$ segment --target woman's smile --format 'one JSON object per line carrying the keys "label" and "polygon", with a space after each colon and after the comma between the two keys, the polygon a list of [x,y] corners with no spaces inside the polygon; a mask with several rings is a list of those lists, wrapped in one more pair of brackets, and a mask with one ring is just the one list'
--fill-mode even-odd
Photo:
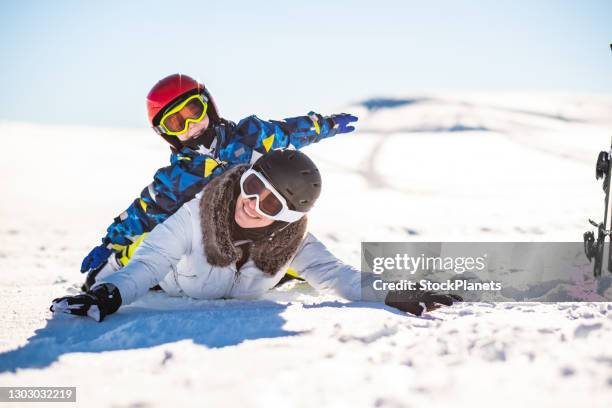
{"label": "woman's smile", "polygon": [[252,210],[252,209],[245,205],[244,206],[244,201],[242,206],[243,210],[247,215],[248,216],[255,219],[259,219],[261,218],[257,213],[257,212]]}
{"label": "woman's smile", "polygon": [[273,223],[273,220],[269,218],[261,216],[255,209],[256,202],[255,199],[251,199],[245,198],[241,195],[239,195],[236,204],[235,221],[241,228],[251,228],[264,227]]}

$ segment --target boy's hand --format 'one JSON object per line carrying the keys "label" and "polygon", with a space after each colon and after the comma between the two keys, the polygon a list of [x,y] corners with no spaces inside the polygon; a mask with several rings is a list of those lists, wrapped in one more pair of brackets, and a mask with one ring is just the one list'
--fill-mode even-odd
{"label": "boy's hand", "polygon": [[385,304],[396,308],[402,311],[410,313],[420,317],[424,310],[431,311],[437,309],[442,305],[447,306],[452,306],[453,302],[461,301],[463,300],[460,296],[452,294],[444,294],[433,292],[426,292],[419,290],[395,290],[389,292],[385,299]]}
{"label": "boy's hand", "polygon": [[347,133],[351,132],[355,130],[355,126],[348,126],[350,123],[358,121],[358,118],[349,114],[344,113],[340,114],[335,114],[331,116],[331,118],[336,126],[338,124],[337,133]]}
{"label": "boy's hand", "polygon": [[54,313],[59,312],[83,316],[87,316],[99,322],[103,321],[106,316],[117,311],[121,304],[121,297],[118,289],[113,285],[108,283],[99,285],[92,290],[82,294],[74,296],[67,296],[59,298],[53,300],[50,309]]}
{"label": "boy's hand", "polygon": [[112,251],[107,248],[105,244],[103,244],[93,248],[90,252],[84,259],[82,263],[80,271],[83,273],[88,272],[92,270],[96,270],[102,267],[106,262],[112,253]]}

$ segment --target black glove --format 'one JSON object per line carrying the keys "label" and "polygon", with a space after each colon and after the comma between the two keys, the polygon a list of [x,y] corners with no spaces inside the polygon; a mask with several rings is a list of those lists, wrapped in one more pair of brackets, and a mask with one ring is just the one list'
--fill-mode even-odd
{"label": "black glove", "polygon": [[50,309],[53,312],[60,312],[82,316],[88,316],[99,322],[103,321],[106,316],[117,311],[121,305],[122,301],[119,291],[114,285],[107,283],[96,286],[91,290],[79,295],[62,297],[53,300]]}
{"label": "black glove", "polygon": [[452,294],[441,294],[434,292],[426,292],[419,290],[395,290],[389,291],[385,299],[385,304],[396,308],[402,311],[410,313],[420,317],[424,310],[431,311],[441,307],[441,305],[450,306],[456,301],[460,301],[464,300],[460,296]]}

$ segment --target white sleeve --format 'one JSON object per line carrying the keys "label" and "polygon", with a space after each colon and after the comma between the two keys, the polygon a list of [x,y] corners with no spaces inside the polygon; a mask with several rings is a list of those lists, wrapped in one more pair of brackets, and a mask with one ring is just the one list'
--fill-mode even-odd
{"label": "white sleeve", "polygon": [[373,281],[379,279],[375,274],[361,272],[349,265],[345,264],[337,258],[316,238],[312,234],[308,233],[290,264],[299,274],[303,278],[317,290],[329,290],[348,300],[384,301],[387,291],[378,291],[373,289]]}
{"label": "white sleeve", "polygon": [[118,288],[121,295],[123,305],[128,304],[147,293],[150,288],[158,284],[170,270],[175,268],[182,256],[188,252],[191,247],[193,230],[189,205],[185,204],[175,213],[162,223],[157,225],[147,236],[138,247],[129,263],[118,272],[109,276],[99,283],[112,283]]}

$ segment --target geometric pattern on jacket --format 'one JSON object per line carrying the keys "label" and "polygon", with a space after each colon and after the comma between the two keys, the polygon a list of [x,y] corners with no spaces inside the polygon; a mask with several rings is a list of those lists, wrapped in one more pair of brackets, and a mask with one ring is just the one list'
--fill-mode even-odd
{"label": "geometric pattern on jacket", "polygon": [[173,152],[170,157],[170,165],[157,170],[153,178],[153,182],[143,189],[141,193],[124,212],[119,215],[108,228],[102,242],[121,254],[121,261],[125,265],[136,247],[147,233],[174,213],[185,203],[194,198],[210,180],[235,165],[252,163],[261,155],[272,149],[292,147],[298,149],[337,134],[337,127],[330,118],[311,112],[306,116],[288,118],[281,121],[265,121],[253,115],[242,120],[237,124],[226,122],[215,127],[216,141],[213,151],[204,153],[188,148]]}

